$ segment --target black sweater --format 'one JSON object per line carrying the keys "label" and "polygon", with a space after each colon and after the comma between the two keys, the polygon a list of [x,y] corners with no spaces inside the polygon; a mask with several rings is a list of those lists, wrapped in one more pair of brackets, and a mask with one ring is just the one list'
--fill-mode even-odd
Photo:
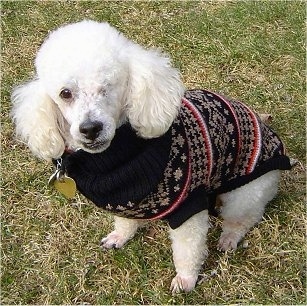
{"label": "black sweater", "polygon": [[291,169],[289,158],[285,154],[284,146],[278,136],[267,126],[243,103],[230,100],[205,90],[193,90],[185,93],[179,114],[170,129],[162,137],[146,140],[138,137],[128,123],[119,128],[109,148],[102,153],[92,154],[80,150],[63,158],[67,174],[74,179],[80,192],[100,207],[124,217],[139,219],[167,219],[172,228],[176,228],[193,215],[203,210],[212,208],[217,194],[227,192],[243,185],[274,169]]}

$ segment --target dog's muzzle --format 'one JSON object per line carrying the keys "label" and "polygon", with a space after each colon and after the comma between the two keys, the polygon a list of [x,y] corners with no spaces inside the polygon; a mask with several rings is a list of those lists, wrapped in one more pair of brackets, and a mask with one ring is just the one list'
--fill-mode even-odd
{"label": "dog's muzzle", "polygon": [[80,124],[79,129],[80,134],[84,137],[85,141],[82,144],[85,150],[91,152],[95,153],[100,152],[106,149],[109,145],[110,141],[101,137],[101,134],[103,130],[103,123],[99,121],[92,121],[88,119],[89,120],[87,120]]}

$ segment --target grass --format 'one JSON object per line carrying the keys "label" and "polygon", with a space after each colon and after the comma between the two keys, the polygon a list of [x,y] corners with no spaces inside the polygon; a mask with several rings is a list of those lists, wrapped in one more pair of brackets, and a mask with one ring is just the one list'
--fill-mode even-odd
{"label": "grass", "polygon": [[[2,136],[2,253],[1,304],[306,304],[305,229],[305,70],[305,3],[297,1],[158,2],[52,1],[2,1],[2,42],[1,46],[2,58],[1,110]],[[187,88],[209,88],[245,101],[259,112],[273,114],[273,126],[283,138],[290,156],[299,160],[300,165],[290,172],[284,173],[278,197],[271,202],[261,223],[246,236],[245,248],[240,246],[236,252],[220,253],[215,249],[220,231],[220,219],[213,219],[209,237],[210,254],[204,266],[203,280],[192,293],[173,296],[167,290],[174,273],[166,224],[158,222],[144,229],[123,250],[104,252],[99,249],[99,241],[112,228],[112,218],[80,196],[69,203],[46,186],[53,167],[33,158],[27,148],[16,139],[9,116],[11,88],[33,75],[33,59],[38,48],[49,31],[64,23],[76,21],[84,18],[109,21],[132,39],[146,46],[156,46],[171,54],[175,65],[180,69]]]}

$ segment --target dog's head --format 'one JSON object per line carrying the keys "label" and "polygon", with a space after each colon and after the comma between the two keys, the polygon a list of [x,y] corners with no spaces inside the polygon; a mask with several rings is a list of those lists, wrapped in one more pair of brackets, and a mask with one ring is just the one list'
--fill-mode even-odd
{"label": "dog's head", "polygon": [[184,90],[178,71],[171,67],[169,58],[156,50],[147,50],[129,40],[108,24],[91,21],[83,21],[78,23],[66,25],[51,33],[38,52],[35,63],[37,75],[35,79],[15,88],[12,95],[13,105],[12,115],[16,125],[16,131],[27,143],[34,154],[44,159],[57,158],[63,153],[65,146],[80,148],[92,153],[101,152],[109,146],[117,128],[127,120],[141,137],[147,138],[158,137],[165,133],[172,123],[178,112]]}

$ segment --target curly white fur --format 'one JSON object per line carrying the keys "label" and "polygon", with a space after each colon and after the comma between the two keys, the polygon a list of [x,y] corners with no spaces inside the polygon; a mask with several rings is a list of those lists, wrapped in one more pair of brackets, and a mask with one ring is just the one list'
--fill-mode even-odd
{"label": "curly white fur", "polygon": [[[184,89],[178,71],[171,67],[169,58],[156,50],[146,50],[132,42],[106,23],[100,23],[92,21],[84,21],[74,24],[66,25],[51,33],[40,49],[35,62],[37,75],[35,79],[15,88],[12,95],[13,105],[12,115],[16,125],[17,134],[26,142],[35,155],[47,160],[60,157],[66,147],[78,147],[93,153],[105,150],[113,138],[117,127],[128,121],[141,137],[147,138],[157,137],[166,132],[177,115]],[[268,173],[250,183],[231,192],[219,195],[224,205],[222,215],[224,219],[223,230],[218,246],[222,250],[235,249],[248,230],[261,219],[266,204],[276,195],[280,172],[276,170]],[[209,226],[207,210],[192,217],[175,230],[169,230],[172,241],[173,256],[177,274],[171,284],[171,290],[175,292],[192,290],[196,283],[199,271],[207,254],[206,237]],[[142,222],[123,218],[116,217],[114,231],[101,241],[104,248],[121,247],[133,236]]]}
{"label": "curly white fur", "polygon": [[[184,91],[179,72],[171,66],[169,57],[156,50],[146,50],[129,40],[108,24],[91,21],[85,21],[77,23],[66,25],[51,33],[38,52],[35,63],[37,75],[35,79],[16,88],[13,93],[12,98],[14,105],[12,113],[18,135],[27,143],[34,154],[45,159],[58,158],[62,153],[65,146],[80,147],[90,152],[99,152],[105,150],[110,143],[118,126],[128,120],[139,135],[145,138],[158,137],[166,132],[177,114]],[[101,123],[103,128],[95,140],[87,138],[80,130],[80,125],[85,122]],[[72,97],[68,99],[61,97],[62,89],[70,90]]]}

